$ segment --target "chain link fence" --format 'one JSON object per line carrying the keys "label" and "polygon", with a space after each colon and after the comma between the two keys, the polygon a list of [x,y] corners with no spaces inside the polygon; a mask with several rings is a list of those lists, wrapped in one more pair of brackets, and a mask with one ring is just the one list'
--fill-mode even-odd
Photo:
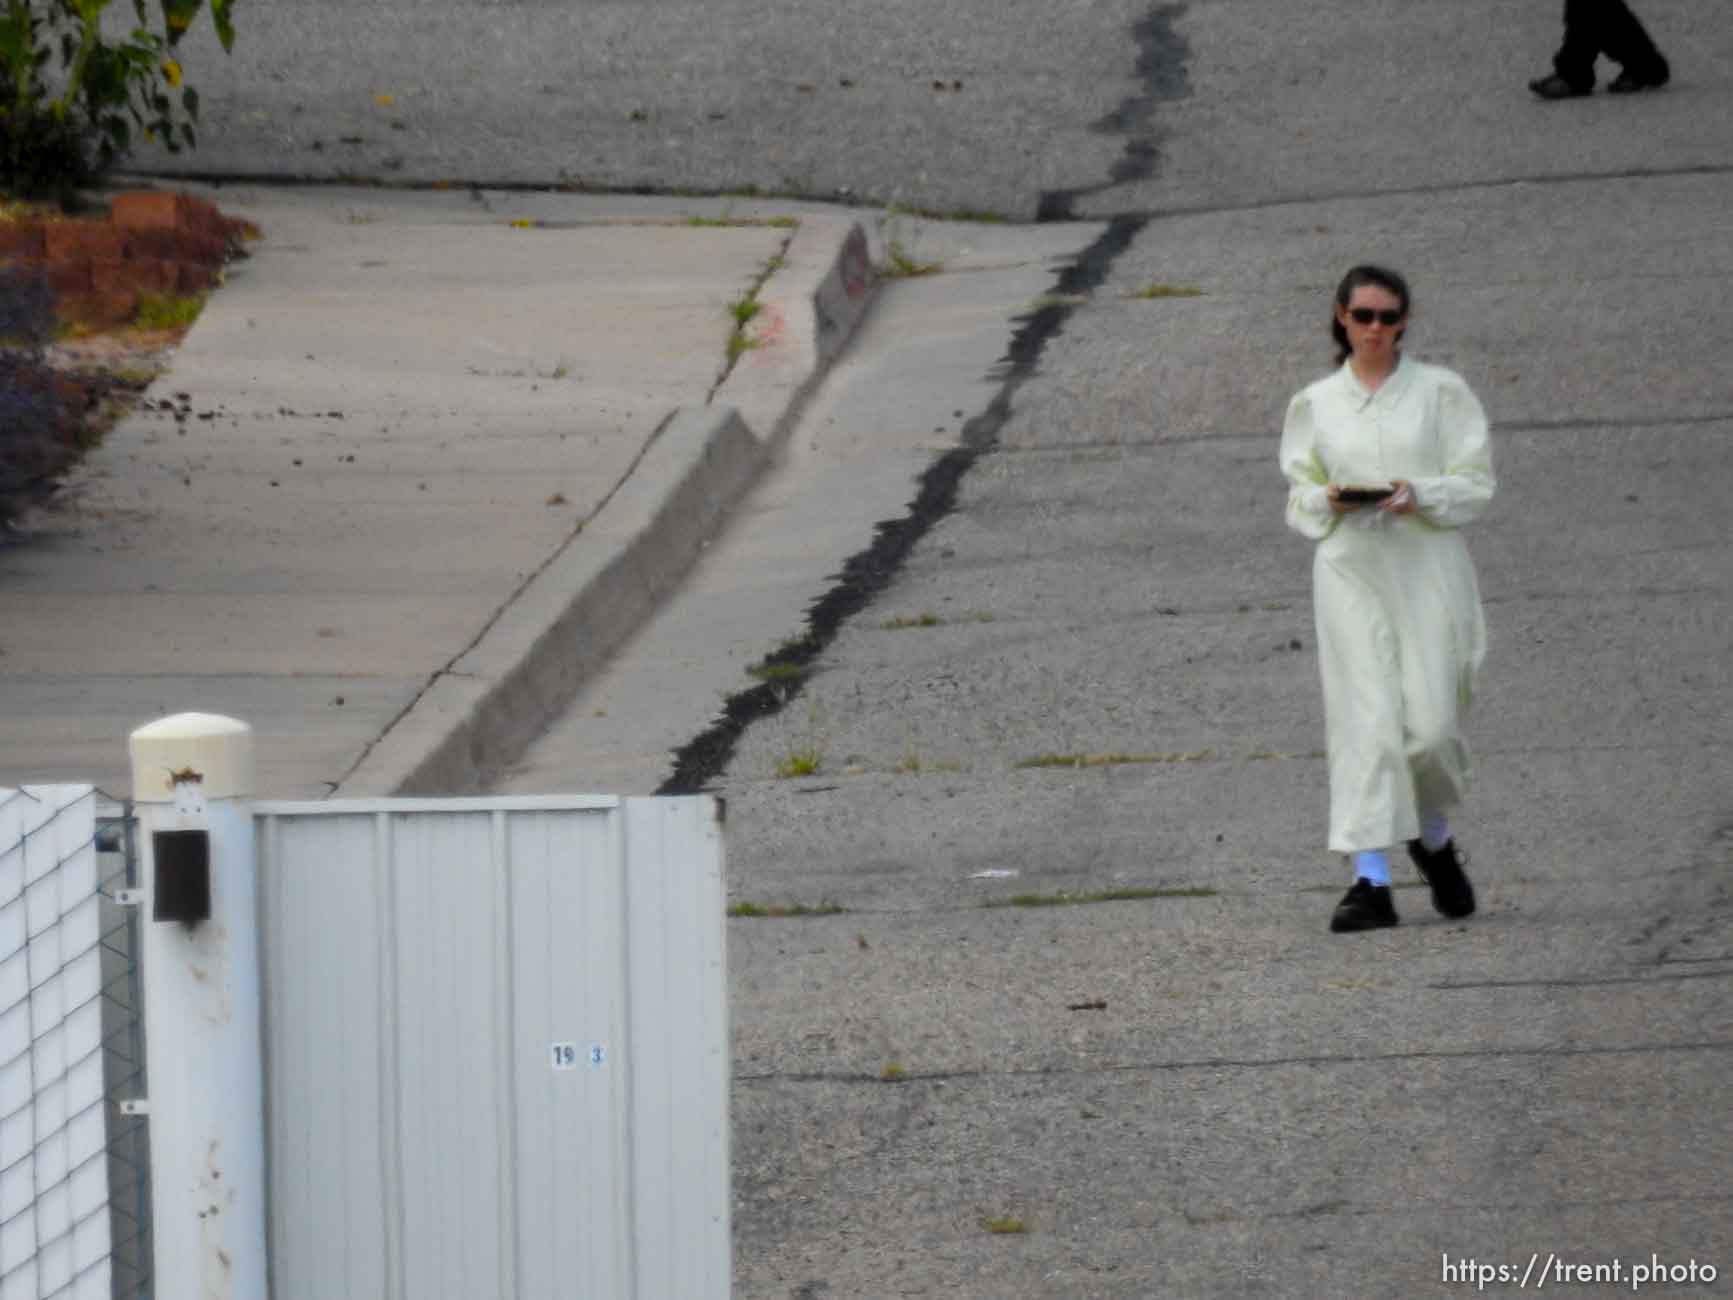
{"label": "chain link fence", "polygon": [[136,908],[120,904],[119,893],[136,886],[137,862],[131,810],[85,785],[0,789],[0,1300],[141,1300],[152,1295],[149,1241],[149,1152],[143,1117],[124,1113],[120,1103],[145,1095]]}

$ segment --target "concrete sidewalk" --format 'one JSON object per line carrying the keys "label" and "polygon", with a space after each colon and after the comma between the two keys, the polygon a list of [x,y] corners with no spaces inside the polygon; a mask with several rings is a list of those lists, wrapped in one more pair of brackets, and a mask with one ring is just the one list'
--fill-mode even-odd
{"label": "concrete sidewalk", "polygon": [[[529,739],[681,576],[738,494],[752,482],[800,403],[869,304],[872,276],[865,233],[852,218],[812,207],[469,192],[232,188],[199,191],[265,230],[252,258],[237,264],[144,402],[80,467],[65,502],[33,520],[25,538],[0,552],[0,785],[78,778],[124,793],[126,734],[155,716],[194,709],[242,716],[260,732],[261,788],[276,797],[471,790]],[[754,346],[730,362],[731,303],[755,293]]]}

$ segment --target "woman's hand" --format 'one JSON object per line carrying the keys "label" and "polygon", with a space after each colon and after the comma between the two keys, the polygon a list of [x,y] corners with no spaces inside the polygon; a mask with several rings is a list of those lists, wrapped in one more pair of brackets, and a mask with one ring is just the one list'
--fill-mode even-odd
{"label": "woman's hand", "polygon": [[1334,515],[1341,516],[1351,512],[1359,508],[1358,504],[1342,501],[1339,496],[1340,488],[1338,484],[1331,483],[1327,484],[1327,494],[1329,506]]}
{"label": "woman's hand", "polygon": [[1394,514],[1403,515],[1416,513],[1419,509],[1412,484],[1405,480],[1392,480],[1392,493],[1379,503],[1379,509]]}

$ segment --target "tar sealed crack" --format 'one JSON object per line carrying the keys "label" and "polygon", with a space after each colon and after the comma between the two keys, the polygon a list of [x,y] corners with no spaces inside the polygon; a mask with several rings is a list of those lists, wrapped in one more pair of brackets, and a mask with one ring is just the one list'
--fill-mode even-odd
{"label": "tar sealed crack", "polygon": [[1188,72],[1189,46],[1176,30],[1176,24],[1187,8],[1182,4],[1166,4],[1155,9],[1131,29],[1139,54],[1134,68],[1142,88],[1090,127],[1095,132],[1125,138],[1121,156],[1114,164],[1106,181],[1093,186],[1042,192],[1037,210],[1037,221],[1075,221],[1075,206],[1080,198],[1099,194],[1122,185],[1154,178],[1160,160],[1160,131],[1154,119],[1160,102],[1182,99],[1190,95]]}
{"label": "tar sealed crack", "polygon": [[[906,516],[876,524],[873,543],[846,561],[837,582],[809,608],[807,631],[766,657],[755,670],[777,670],[777,678],[729,696],[714,724],[674,753],[674,773],[655,791],[659,796],[699,793],[726,768],[743,733],[757,720],[774,715],[800,694],[811,673],[785,671],[808,668],[831,643],[845,620],[870,605],[901,570],[913,548],[955,506],[961,481],[981,456],[996,448],[1018,390],[1035,372],[1048,343],[1060,335],[1077,306],[1104,283],[1117,259],[1148,223],[1149,217],[1133,215],[1111,219],[1097,239],[1064,268],[1040,308],[1020,318],[1006,355],[994,372],[1001,386],[987,407],[964,424],[961,444],[935,461],[919,479],[919,490]],[[1159,138],[1153,119],[1158,102],[1188,95],[1187,46],[1173,28],[1186,6],[1168,3],[1155,9],[1131,29],[1139,50],[1136,68],[1144,89],[1094,125],[1095,130],[1126,137],[1123,152],[1108,180],[1096,187],[1043,193],[1039,220],[1070,220],[1077,197],[1154,176],[1159,162]]]}

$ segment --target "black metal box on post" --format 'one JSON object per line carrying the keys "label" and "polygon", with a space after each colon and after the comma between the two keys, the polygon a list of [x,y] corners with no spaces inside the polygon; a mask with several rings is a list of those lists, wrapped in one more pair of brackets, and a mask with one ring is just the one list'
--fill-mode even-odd
{"label": "black metal box on post", "polygon": [[206,829],[157,831],[153,833],[154,878],[153,883],[153,919],[195,925],[211,916],[210,836]]}

